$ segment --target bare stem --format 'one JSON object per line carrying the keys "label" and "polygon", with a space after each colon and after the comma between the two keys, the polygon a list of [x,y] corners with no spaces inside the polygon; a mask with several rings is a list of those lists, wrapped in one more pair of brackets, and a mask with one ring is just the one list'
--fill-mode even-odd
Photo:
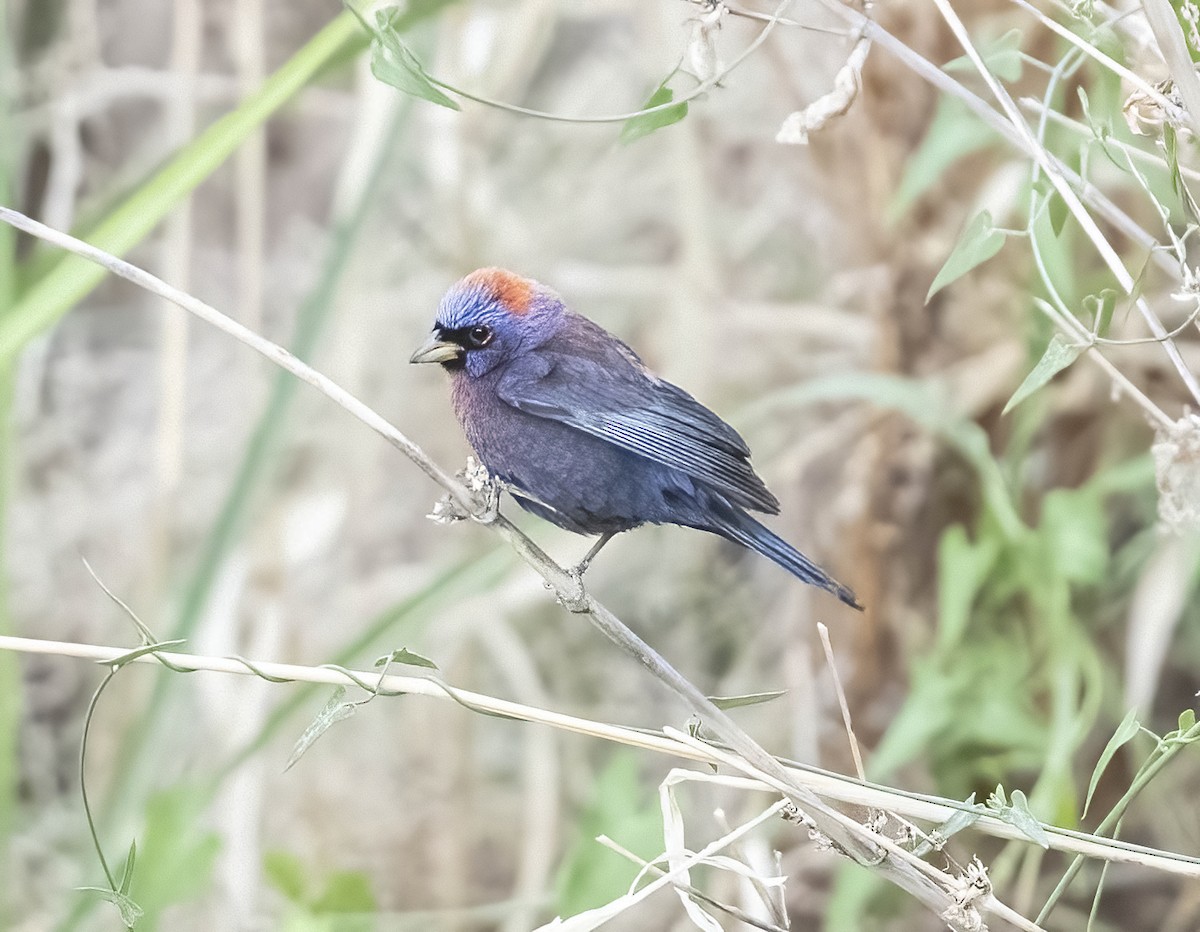
{"label": "bare stem", "polygon": [[938,916],[956,916],[948,921],[952,929],[976,929],[981,919],[976,913],[963,914],[952,893],[955,879],[870,832],[859,823],[821,801],[814,793],[794,780],[791,774],[688,680],[585,590],[576,580],[503,516],[486,513],[470,492],[395,427],[353,395],[281,347],[240,324],[205,303],[128,262],[6,207],[0,207],[0,220],[102,266],[106,270],[172,302],[229,335],[316,389],[390,442],[447,492],[465,511],[506,539],[526,562],[553,588],[560,602],[574,612],[586,614],[600,631],[677,694],[717,737],[744,758],[744,763],[767,775],[775,785],[837,849],[917,898]]}

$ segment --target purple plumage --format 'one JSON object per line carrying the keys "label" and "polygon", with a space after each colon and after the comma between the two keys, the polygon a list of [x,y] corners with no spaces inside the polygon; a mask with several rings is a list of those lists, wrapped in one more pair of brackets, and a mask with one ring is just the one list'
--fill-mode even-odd
{"label": "purple plumage", "polygon": [[778,514],[778,502],[751,467],[749,449],[737,432],[686,392],[652,374],[628,346],[591,321],[567,309],[556,294],[537,283],[500,269],[482,269],[461,280],[443,297],[431,339],[411,357],[413,362],[440,362],[452,375],[453,406],[469,441],[490,473],[507,484],[523,508],[575,533],[603,536],[588,560],[610,535],[648,523],[671,523],[709,531],[763,554],[802,580],[831,592],[848,605],[861,609],[853,593],[748,514],[747,509]]}

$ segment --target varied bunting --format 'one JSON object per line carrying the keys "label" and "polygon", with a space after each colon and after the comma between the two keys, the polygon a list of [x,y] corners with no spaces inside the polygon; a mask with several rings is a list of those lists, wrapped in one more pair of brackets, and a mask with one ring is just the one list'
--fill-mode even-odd
{"label": "varied bunting", "polygon": [[602,536],[577,569],[581,573],[610,536],[646,523],[670,523],[709,531],[764,555],[806,582],[827,590],[849,605],[861,609],[853,593],[747,513],[747,508],[776,515],[780,506],[749,463],[750,450],[737,432],[686,392],[651,373],[627,345],[591,321],[567,309],[553,290],[500,268],[476,270],[451,288],[441,301],[431,338],[410,358],[412,363],[441,363],[452,376],[453,407],[468,439],[490,474],[504,483],[523,508],[575,533]]}

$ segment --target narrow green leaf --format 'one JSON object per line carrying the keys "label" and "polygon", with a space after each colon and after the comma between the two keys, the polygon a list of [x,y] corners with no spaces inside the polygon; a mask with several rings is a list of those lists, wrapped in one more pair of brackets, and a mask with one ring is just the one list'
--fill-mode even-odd
{"label": "narrow green leaf", "polygon": [[302,863],[299,858],[289,852],[274,850],[265,853],[263,860],[263,871],[267,881],[289,901],[298,904],[304,904],[306,900],[306,892],[309,887],[309,879]]}
{"label": "narrow green leaf", "polygon": [[1163,123],[1163,134],[1164,154],[1169,167],[1172,185],[1184,208],[1188,222],[1193,223],[1200,222],[1200,208],[1185,181],[1179,165],[1178,154],[1178,142],[1177,135],[1173,127],[1168,123]]}
{"label": "narrow green leaf", "polygon": [[1082,815],[1086,816],[1099,780],[1118,749],[1134,737],[1138,732],[1140,726],[1135,717],[1136,709],[1131,708],[1117,728],[1101,754],[1091,776],[1086,796]]}
{"label": "narrow green leaf", "polygon": [[1047,493],[1043,500],[1038,529],[1044,551],[1043,565],[1054,577],[1068,581],[1094,585],[1103,581],[1108,570],[1110,555],[1108,543],[1108,521],[1103,499],[1088,488],[1057,489]]}
{"label": "narrow green leaf", "polygon": [[1043,387],[1056,375],[1076,360],[1084,350],[1083,346],[1070,343],[1061,335],[1055,334],[1051,339],[1043,356],[1017,389],[1004,408],[1002,413],[1006,414],[1016,406]]}
{"label": "narrow green leaf", "polygon": [[933,281],[926,296],[926,303],[940,290],[998,253],[1005,241],[1005,234],[993,227],[992,218],[989,211],[985,210],[975,216],[963,232],[954,248]]}
{"label": "narrow green leaf", "polygon": [[766,692],[725,697],[708,697],[711,702],[719,708],[725,710],[761,704],[769,702],[784,695],[786,690]]}
{"label": "narrow green leaf", "polygon": [[1061,236],[1067,220],[1070,216],[1070,211],[1065,201],[1057,190],[1049,191],[1047,206],[1047,211],[1052,231],[1055,237]]}
{"label": "narrow green leaf", "polygon": [[376,668],[384,667],[390,664],[405,664],[435,670],[439,669],[436,663],[425,657],[410,651],[406,648],[400,648],[378,659],[373,663]]}
{"label": "narrow green leaf", "polygon": [[1101,338],[1106,337],[1109,331],[1118,296],[1117,290],[1106,288],[1097,295],[1087,295],[1083,301],[1084,309],[1092,318],[1094,331]]}
{"label": "narrow green leaf", "polygon": [[1113,138],[1112,122],[1108,117],[1098,118],[1092,112],[1089,99],[1085,89],[1081,86],[1078,90],[1078,95],[1083,113],[1084,119],[1091,129],[1095,140],[1111,163],[1124,174],[1129,174],[1129,165],[1125,157],[1112,147],[1109,141]]}
{"label": "narrow green leaf", "polygon": [[331,874],[321,894],[312,904],[312,911],[319,915],[357,913],[373,913],[377,908],[377,903],[366,875],[361,872],[341,871]]}
{"label": "narrow green leaf", "polygon": [[146,645],[128,652],[110,660],[97,661],[100,665],[110,667],[121,667],[145,655],[173,648],[185,643],[185,639],[174,639]]}
{"label": "narrow green leaf", "polygon": [[100,898],[116,906],[120,914],[122,922],[127,929],[134,929],[138,920],[143,916],[143,909],[127,895],[107,888],[90,886],[75,888],[79,891],[93,893]]}
{"label": "narrow green leaf", "polygon": [[355,703],[345,701],[346,687],[338,686],[322,709],[298,740],[284,768],[284,772],[291,769],[318,738],[333,725],[353,715],[358,708]]}
{"label": "narrow green leaf", "polygon": [[[957,810],[943,823],[936,830],[936,834],[944,841],[974,824],[986,811],[986,807],[975,804],[975,794],[973,793],[964,801],[964,805],[971,808]],[[915,848],[913,853],[919,857],[933,849],[933,845],[928,841],[922,841],[920,845]]]}
{"label": "narrow green leaf", "polygon": [[[91,244],[121,257],[143,239],[182,198],[210,176],[246,139],[347,47],[359,41],[353,16],[344,13],[334,19],[236,108],[209,126],[93,228],[83,231],[83,237]],[[21,292],[15,304],[0,319],[0,361],[12,358],[28,340],[59,319],[65,312],[90,292],[108,274],[102,267],[80,257],[68,256],[57,262],[47,273]]]}
{"label": "narrow green leaf", "polygon": [[[657,130],[680,121],[688,114],[688,102],[682,102],[677,105],[649,113],[641,113],[630,118],[623,125],[619,138],[620,143],[627,144],[650,134]],[[674,92],[663,82],[653,93],[643,106],[641,110],[648,110],[671,102],[674,98]]]}
{"label": "narrow green leaf", "polygon": [[405,21],[404,14],[397,8],[393,7],[376,11],[376,27],[372,29],[371,58],[371,71],[377,79],[410,95],[456,111],[461,109],[458,103],[444,93],[436,86],[417,58],[400,37],[400,31]]}
{"label": "narrow green leaf", "polygon": [[972,607],[1001,552],[1001,541],[993,534],[982,534],[976,543],[971,542],[964,527],[959,523],[946,528],[938,544],[938,617],[937,644],[940,651],[949,651],[959,643],[967,629]]}
{"label": "narrow green leaf", "polygon": [[[1022,34],[1019,29],[1014,28],[996,39],[979,45],[978,50],[985,64],[991,72],[1003,81],[1016,82],[1021,78],[1023,61],[1020,48]],[[954,59],[942,66],[944,71],[975,73],[976,67],[969,57],[964,55]]]}
{"label": "narrow green leaf", "polygon": [[998,140],[998,135],[957,99],[944,95],[938,103],[934,116],[918,149],[908,160],[893,200],[888,209],[888,221],[894,222],[906,213],[913,203],[944,179],[947,170],[965,155],[988,147]]}
{"label": "narrow green leaf", "polygon": [[137,854],[136,838],[131,843],[131,845],[123,869],[120,883],[118,889],[120,893],[127,896],[129,894],[134,874]]}
{"label": "narrow green leaf", "polygon": [[139,928],[154,930],[164,910],[204,894],[210,887],[222,839],[206,827],[203,814],[205,805],[204,791],[198,786],[181,784],[156,793],[147,803],[144,828],[139,846],[137,869],[131,887],[131,895],[145,912]]}

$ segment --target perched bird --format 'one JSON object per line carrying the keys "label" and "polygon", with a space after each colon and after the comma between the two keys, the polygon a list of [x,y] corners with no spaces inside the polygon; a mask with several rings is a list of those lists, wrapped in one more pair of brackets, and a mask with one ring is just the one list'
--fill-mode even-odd
{"label": "perched bird", "polygon": [[748,509],[776,514],[780,505],[749,464],[750,450],[736,431],[683,390],[651,373],[631,348],[593,322],[567,309],[557,294],[538,283],[501,269],[487,268],[471,273],[452,287],[441,301],[432,335],[411,357],[411,363],[440,363],[451,374],[453,405],[469,441],[490,474],[504,483],[522,507],[572,532],[601,536],[575,571],[581,574],[598,551],[615,534],[647,523],[680,525],[712,532],[764,555],[805,582],[825,589],[847,604],[861,610],[854,593],[748,514]]}

